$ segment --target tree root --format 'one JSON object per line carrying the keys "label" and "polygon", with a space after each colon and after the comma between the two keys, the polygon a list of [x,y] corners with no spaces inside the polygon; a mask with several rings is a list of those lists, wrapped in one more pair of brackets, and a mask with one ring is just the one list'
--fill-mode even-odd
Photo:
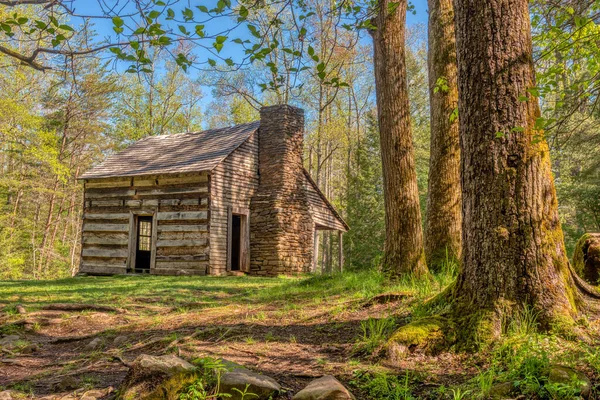
{"label": "tree root", "polygon": [[579,292],[585,296],[595,300],[600,300],[600,290],[599,290],[586,282],[577,274],[571,265],[569,265],[569,271],[572,278]]}
{"label": "tree root", "polygon": [[108,306],[85,304],[56,303],[54,304],[49,304],[41,307],[40,310],[55,311],[65,311],[69,312],[86,311],[111,312],[122,313],[126,313],[126,310],[114,307]]}

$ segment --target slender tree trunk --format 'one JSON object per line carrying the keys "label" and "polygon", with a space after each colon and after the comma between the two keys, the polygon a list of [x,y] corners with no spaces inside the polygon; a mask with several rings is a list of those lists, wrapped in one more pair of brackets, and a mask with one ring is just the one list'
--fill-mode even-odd
{"label": "slender tree trunk", "polygon": [[407,0],[396,2],[387,0],[378,0],[378,13],[373,24],[377,27],[373,31],[375,75],[384,185],[386,235],[383,264],[382,269],[388,274],[394,276],[406,273],[421,275],[427,274],[415,164],[413,142],[410,121],[410,114],[405,59],[405,31]]}
{"label": "slender tree trunk", "polygon": [[440,271],[446,261],[460,260],[461,250],[461,222],[462,218],[460,178],[460,151],[458,123],[454,113],[458,103],[457,73],[453,7],[452,0],[429,0],[429,33],[428,56],[431,138],[427,206],[427,219],[425,229],[425,248],[428,266],[431,270]]}
{"label": "slender tree trunk", "polygon": [[[535,128],[536,120],[540,115],[538,100],[527,91],[535,85],[528,0],[495,0],[489,1],[455,0],[459,95],[462,193],[463,203],[463,248],[462,265],[453,294],[456,315],[463,324],[462,328],[478,334],[481,340],[483,331],[493,337],[501,333],[502,322],[509,322],[516,311],[526,306],[538,311],[540,326],[547,328],[556,321],[572,323],[584,307],[591,307],[595,301],[584,301],[584,293],[589,299],[598,297],[598,293],[588,287],[573,273],[566,256],[550,162],[548,146],[542,132]],[[519,96],[527,96],[528,101],[520,101]]]}

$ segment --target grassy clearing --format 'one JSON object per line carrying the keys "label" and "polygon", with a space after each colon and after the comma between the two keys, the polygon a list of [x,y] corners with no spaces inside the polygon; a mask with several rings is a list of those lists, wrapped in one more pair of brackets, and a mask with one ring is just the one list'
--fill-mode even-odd
{"label": "grassy clearing", "polygon": [[409,278],[391,283],[377,272],[363,272],[313,276],[268,278],[252,277],[169,277],[147,276],[81,277],[50,281],[0,281],[0,304],[4,305],[9,313],[16,314],[14,307],[18,304],[34,309],[43,305],[55,303],[78,303],[116,306],[125,308],[144,304],[161,306],[180,307],[182,312],[193,303],[205,303],[206,307],[242,302],[259,304],[263,303],[278,304],[293,308],[297,301],[314,304],[366,299],[384,292],[405,292],[417,298],[424,298],[436,293],[449,281],[448,277],[440,275],[430,282]]}
{"label": "grassy clearing", "polygon": [[[0,385],[26,394],[46,386],[47,393],[53,393],[54,377],[69,374],[77,375],[82,388],[116,386],[126,370],[113,359],[114,355],[130,359],[141,353],[157,354],[174,353],[191,360],[201,357],[230,359],[274,376],[293,388],[302,387],[310,378],[288,378],[295,376],[336,375],[362,399],[489,399],[500,388],[529,399],[575,399],[582,394],[577,382],[553,382],[550,378],[552,366],[557,364],[577,369],[591,379],[593,396],[597,394],[596,382],[600,372],[600,349],[577,340],[539,332],[536,313],[525,308],[520,317],[507,326],[503,338],[477,354],[449,353],[433,356],[415,353],[394,366],[380,357],[382,348],[396,329],[422,314],[423,303],[443,290],[454,279],[451,268],[427,281],[408,278],[391,282],[375,272],[347,273],[333,275],[268,278],[244,277],[167,277],[145,276],[85,277],[49,281],[0,282],[0,334],[16,334],[22,336],[13,349],[16,359],[29,344],[41,343],[40,365],[28,372],[16,367]],[[88,304],[114,306],[128,310],[125,314],[86,311],[53,313],[40,309],[52,303]],[[86,340],[54,345],[43,344],[50,337],[84,335]],[[54,354],[64,354],[59,368],[51,369],[41,362]],[[403,294],[389,303],[372,303],[371,298],[384,293]],[[24,317],[18,313],[17,304],[23,305],[33,323],[27,328],[16,323]],[[93,336],[102,339],[103,347],[89,351],[83,350]],[[95,375],[86,368],[97,364],[114,374]],[[126,342],[118,347],[112,344],[118,335],[128,336]]]}

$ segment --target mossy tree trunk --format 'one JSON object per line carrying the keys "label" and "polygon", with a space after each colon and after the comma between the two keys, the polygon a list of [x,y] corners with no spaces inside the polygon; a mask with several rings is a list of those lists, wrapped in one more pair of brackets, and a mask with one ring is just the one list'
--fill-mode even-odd
{"label": "mossy tree trunk", "polygon": [[502,321],[509,321],[513,312],[526,305],[537,311],[542,327],[547,328],[555,321],[572,323],[584,306],[589,305],[584,299],[583,291],[587,289],[574,274],[567,259],[557,208],[557,201],[551,168],[548,146],[541,130],[536,129],[536,121],[540,116],[538,101],[529,91],[536,85],[533,65],[530,20],[527,0],[493,0],[487,1],[455,0],[459,96],[462,194],[463,202],[463,248],[462,267],[453,291],[455,315],[464,321],[463,329],[481,329],[494,337],[501,332]]}
{"label": "mossy tree trunk", "polygon": [[384,271],[392,276],[407,273],[419,275],[427,274],[424,250],[413,143],[410,121],[410,112],[405,60],[405,32],[407,0],[394,1],[379,0],[377,4],[377,15],[373,22],[376,27],[373,31],[375,75],[383,173],[386,232],[383,266]]}
{"label": "mossy tree trunk", "polygon": [[431,138],[427,206],[427,219],[425,229],[425,248],[429,270],[439,271],[445,262],[460,260],[461,250],[461,220],[460,155],[459,132],[456,109],[458,104],[457,71],[453,5],[451,0],[429,0],[428,58]]}

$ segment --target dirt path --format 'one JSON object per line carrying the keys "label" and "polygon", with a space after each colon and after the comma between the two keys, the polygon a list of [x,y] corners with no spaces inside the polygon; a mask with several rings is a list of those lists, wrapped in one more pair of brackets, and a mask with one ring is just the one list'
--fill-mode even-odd
{"label": "dirt path", "polygon": [[[369,361],[356,354],[356,343],[361,334],[361,321],[371,317],[375,318],[393,315],[400,319],[406,316],[402,304],[396,302],[365,306],[360,300],[337,304],[310,304],[294,307],[284,304],[234,304],[227,302],[217,307],[207,307],[201,303],[190,303],[185,307],[154,306],[149,299],[137,300],[136,305],[119,312],[34,311],[4,322],[4,331],[19,336],[15,351],[5,355],[0,370],[0,386],[13,389],[35,398],[56,399],[81,398],[86,391],[89,398],[111,398],[128,370],[127,364],[143,353],[156,355],[173,352],[187,359],[206,357],[222,357],[273,377],[285,387],[295,391],[303,387],[312,379],[327,374],[333,374],[347,382],[352,379],[353,371],[368,367]],[[464,369],[454,356],[434,363],[427,361],[440,378],[463,374]],[[425,360],[408,360],[404,368],[414,369]]]}

